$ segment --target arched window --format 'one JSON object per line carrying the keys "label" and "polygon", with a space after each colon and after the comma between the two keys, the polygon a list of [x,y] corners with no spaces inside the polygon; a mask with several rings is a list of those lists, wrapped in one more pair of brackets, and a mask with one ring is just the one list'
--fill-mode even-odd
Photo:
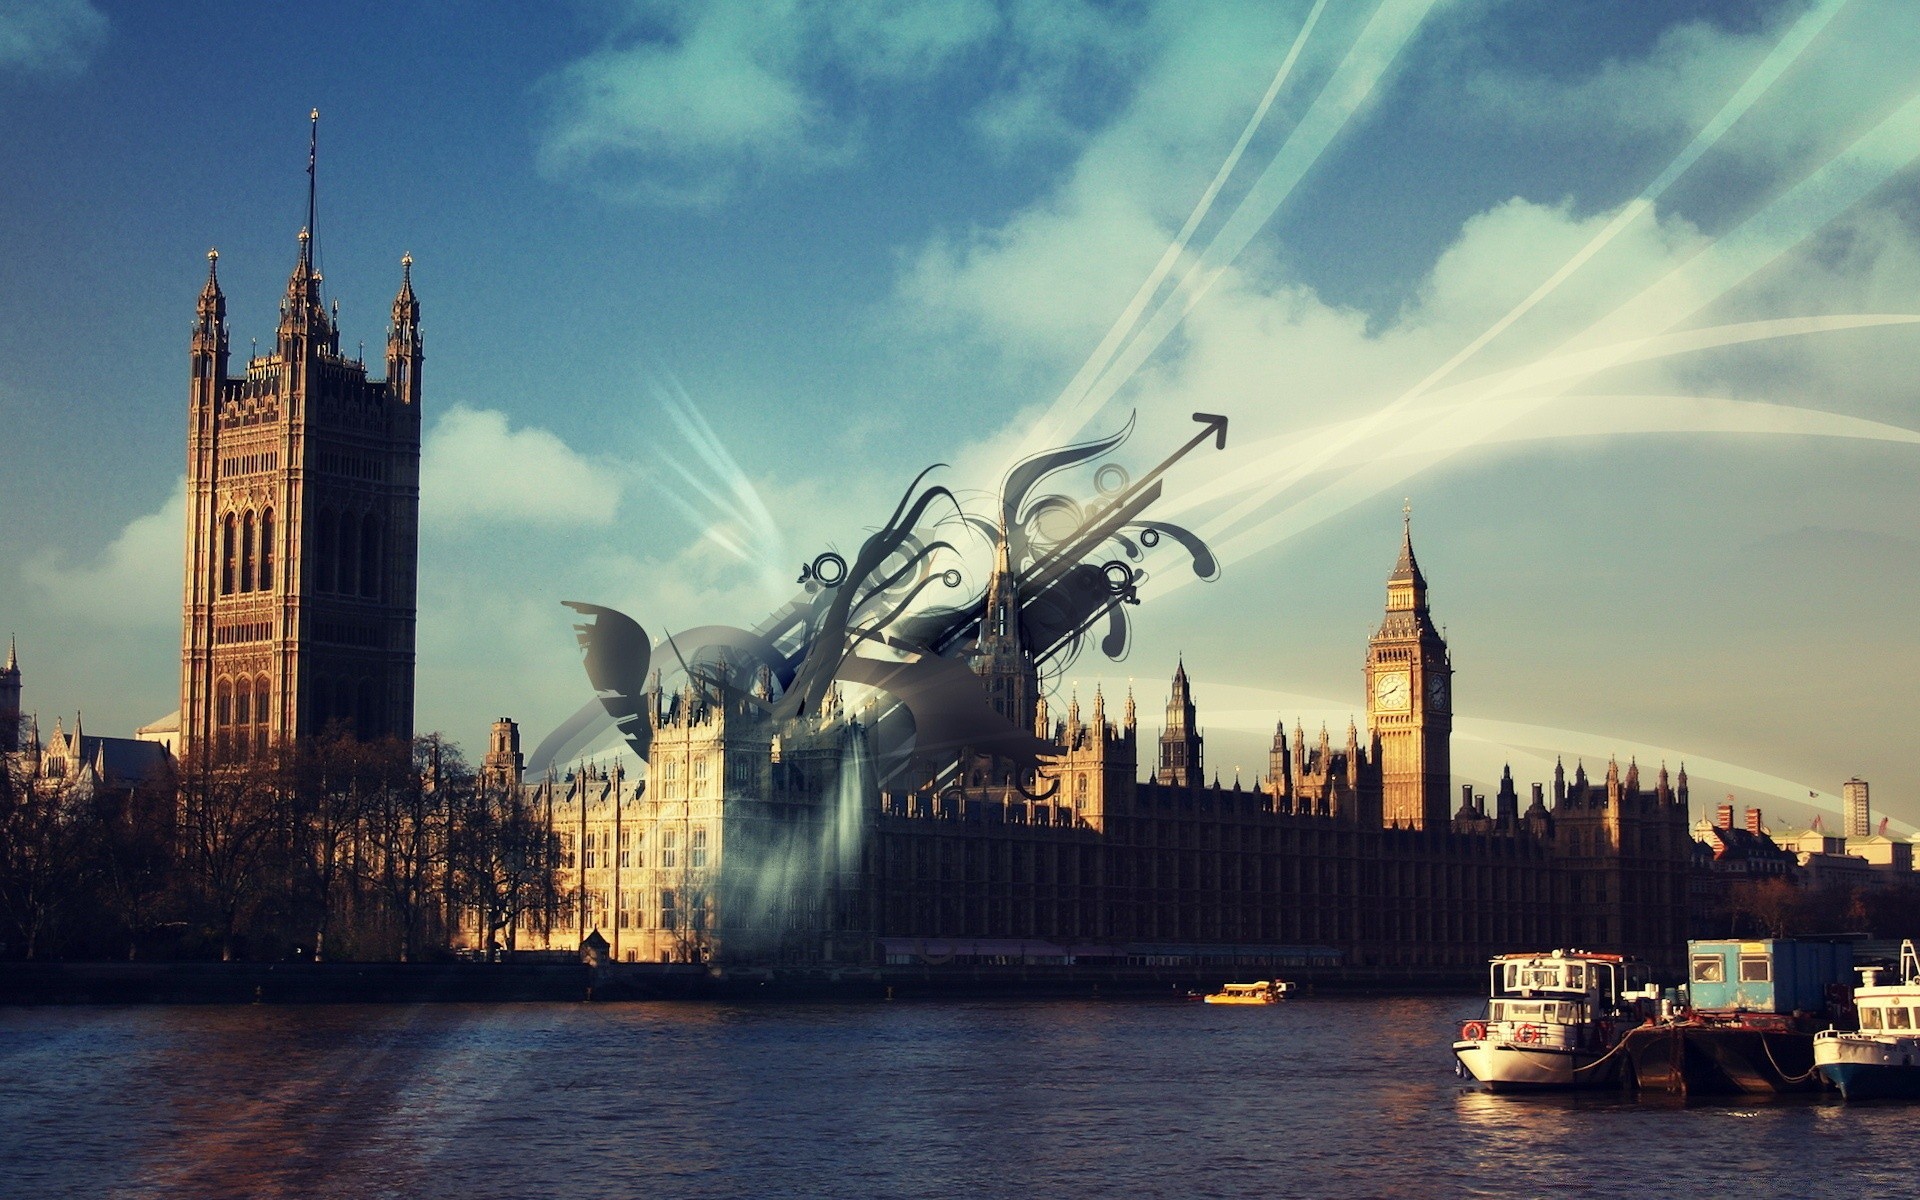
{"label": "arched window", "polygon": [[267,744],[269,730],[271,687],[269,679],[263,675],[256,678],[254,685],[253,705],[254,709],[254,741],[257,750],[264,751]]}
{"label": "arched window", "polygon": [[271,590],[274,586],[274,566],[275,560],[273,511],[269,508],[262,512],[260,527],[260,553],[258,582],[260,590]]}
{"label": "arched window", "polygon": [[370,513],[363,518],[360,545],[360,594],[364,597],[378,599],[380,595],[380,528],[374,515]]}
{"label": "arched window", "polygon": [[243,516],[241,528],[239,590],[244,593],[254,590],[255,568],[255,539],[256,531],[254,514],[250,511]]}
{"label": "arched window", "polygon": [[232,724],[232,686],[230,681],[223,679],[216,685],[215,722],[216,727],[223,727]]}
{"label": "arched window", "polygon": [[221,550],[222,571],[221,576],[221,595],[231,595],[234,589],[236,562],[236,549],[235,544],[236,526],[235,517],[230,513],[224,520],[223,527]]}
{"label": "arched window", "polygon": [[351,596],[358,593],[358,542],[359,524],[351,514],[343,514],[339,524],[338,591],[342,594]]}
{"label": "arched window", "polygon": [[331,592],[335,589],[336,523],[334,514],[323,509],[318,515],[316,523],[317,545],[313,560],[316,567],[315,588],[321,592]]}
{"label": "arched window", "polygon": [[235,744],[240,758],[247,758],[251,745],[252,707],[251,703],[252,689],[251,680],[243,677],[236,682],[234,692],[233,722],[237,729]]}

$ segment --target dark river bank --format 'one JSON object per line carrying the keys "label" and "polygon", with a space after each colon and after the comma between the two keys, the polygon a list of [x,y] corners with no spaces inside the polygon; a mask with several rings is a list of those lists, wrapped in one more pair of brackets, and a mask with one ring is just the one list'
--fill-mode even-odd
{"label": "dark river bank", "polygon": [[9,1197],[99,1196],[502,1197],[749,1196],[1871,1196],[1909,1193],[1920,1106],[1847,1106],[1826,1097],[1685,1104],[1661,1096],[1493,1097],[1454,1077],[1446,1043],[1475,998],[1311,999],[1271,1008],[1233,1009],[1167,1002],[936,1002],[787,1005],[601,1004],[0,1008],[0,1193]]}

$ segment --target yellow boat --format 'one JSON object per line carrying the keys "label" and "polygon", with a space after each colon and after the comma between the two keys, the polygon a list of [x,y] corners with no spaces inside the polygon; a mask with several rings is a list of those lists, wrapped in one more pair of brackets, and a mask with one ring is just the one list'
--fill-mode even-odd
{"label": "yellow boat", "polygon": [[1222,990],[1205,996],[1204,1002],[1210,1004],[1245,1005],[1259,1005],[1274,1004],[1293,995],[1296,985],[1286,981],[1275,980],[1249,983],[1230,983],[1223,985]]}

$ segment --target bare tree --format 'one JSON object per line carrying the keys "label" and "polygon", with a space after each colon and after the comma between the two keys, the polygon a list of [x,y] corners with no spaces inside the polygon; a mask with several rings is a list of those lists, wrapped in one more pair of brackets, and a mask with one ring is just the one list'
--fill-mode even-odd
{"label": "bare tree", "polygon": [[241,932],[255,920],[286,872],[283,858],[290,821],[284,801],[289,789],[282,757],[270,752],[244,761],[215,761],[211,756],[191,755],[183,762],[179,828],[181,864],[191,897],[219,946],[221,961],[232,960]]}
{"label": "bare tree", "polygon": [[560,838],[512,787],[480,786],[472,790],[470,802],[460,808],[453,844],[454,894],[475,916],[483,944],[490,952],[504,930],[510,949],[524,918],[544,931],[560,906],[557,880],[561,859]]}
{"label": "bare tree", "polygon": [[0,916],[4,916],[14,954],[31,960],[46,953],[60,921],[80,896],[85,871],[79,845],[84,837],[75,788],[68,779],[40,777],[30,771],[23,760],[7,760],[0,785]]}
{"label": "bare tree", "polygon": [[385,900],[399,928],[400,961],[414,961],[420,956],[429,935],[433,909],[443,884],[452,822],[451,801],[469,775],[457,748],[435,734],[415,739],[409,763],[391,755],[381,758],[382,769],[371,778],[364,811],[366,852],[362,867],[368,884]]}
{"label": "bare tree", "polygon": [[312,961],[324,961],[329,934],[340,906],[342,887],[352,881],[357,855],[367,831],[367,818],[371,802],[387,786],[404,784],[410,766],[408,746],[396,740],[364,744],[337,728],[304,747],[300,756],[295,808],[299,883],[312,924]]}
{"label": "bare tree", "polygon": [[176,783],[170,774],[125,788],[106,789],[95,796],[87,855],[94,865],[99,913],[99,944],[106,945],[110,937],[124,943],[127,959],[137,958],[142,937],[158,926],[173,887]]}

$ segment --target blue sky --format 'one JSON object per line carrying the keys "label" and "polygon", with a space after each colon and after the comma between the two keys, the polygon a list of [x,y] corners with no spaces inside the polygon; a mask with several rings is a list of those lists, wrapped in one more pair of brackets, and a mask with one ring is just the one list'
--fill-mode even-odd
{"label": "blue sky", "polygon": [[[821,546],[854,547],[922,465],[945,460],[955,486],[983,489],[1037,432],[1101,432],[1140,414],[1129,462],[1145,467],[1205,409],[1232,417],[1230,448],[1173,476],[1170,497],[1224,554],[1218,583],[1149,587],[1129,660],[1076,665],[1081,691],[1136,683],[1144,712],[1157,714],[1176,653],[1186,653],[1217,768],[1257,776],[1275,716],[1345,731],[1406,498],[1456,660],[1461,780],[1544,778],[1553,756],[1688,760],[1700,813],[1729,791],[1790,825],[1857,772],[1897,821],[1920,821],[1920,771],[1905,743],[1920,691],[1915,635],[1920,219],[1913,186],[1920,27],[1889,3],[1386,3],[1019,2],[321,6],[151,5],[29,0],[0,15],[0,552],[0,628],[20,634],[29,708],[122,733],[175,707],[187,329],[208,246],[218,246],[236,350],[268,338],[304,214],[306,111],[321,109],[319,249],[346,343],[380,342],[402,252],[413,253],[428,350],[418,722],[474,746],[501,713],[538,736],[587,698],[562,598],[620,606],[652,629],[760,618]],[[1158,293],[1093,401],[1058,403],[1204,196],[1312,16],[1295,62]],[[687,477],[758,496],[772,527],[718,509]],[[714,431],[706,457],[688,436],[690,411]]]}

